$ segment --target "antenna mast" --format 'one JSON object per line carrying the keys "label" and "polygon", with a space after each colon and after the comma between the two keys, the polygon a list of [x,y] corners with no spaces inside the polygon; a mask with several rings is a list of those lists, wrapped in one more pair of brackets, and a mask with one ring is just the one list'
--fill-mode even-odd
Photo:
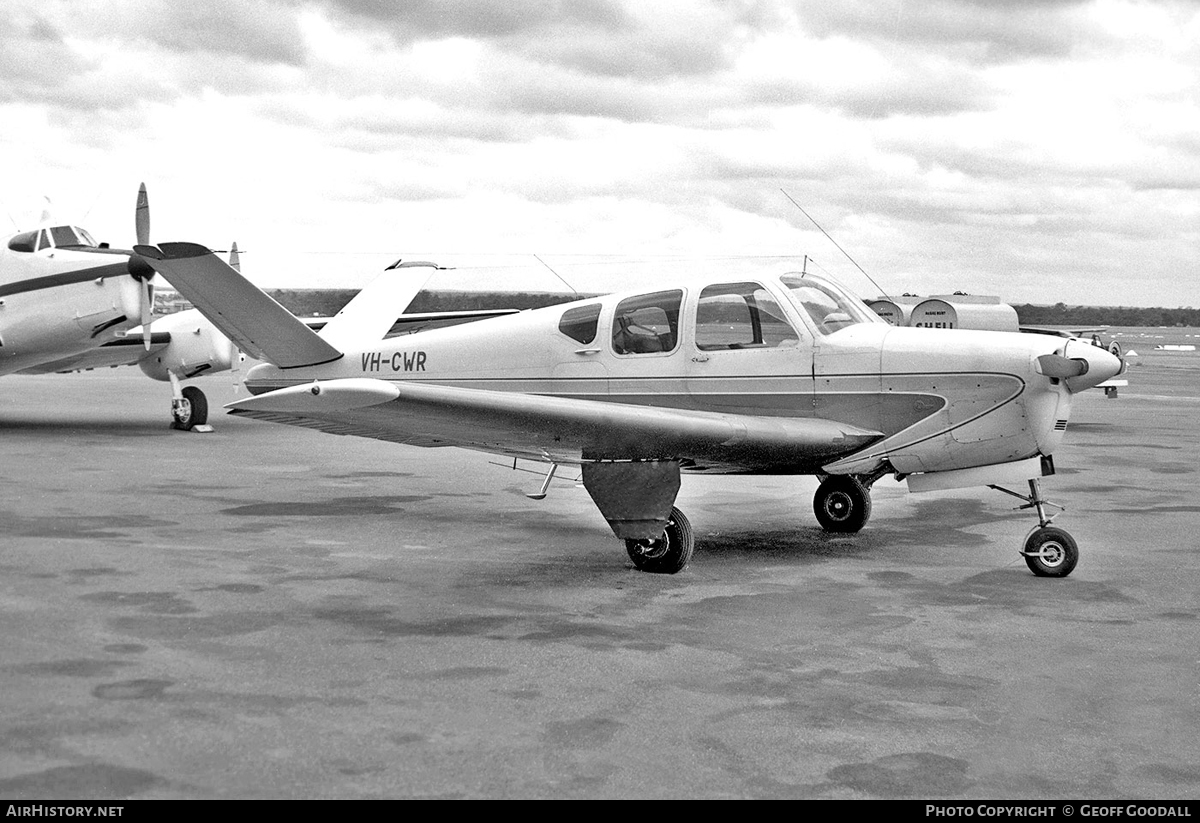
{"label": "antenna mast", "polygon": [[[800,205],[787,191],[781,188],[780,190],[790,202],[827,237],[833,244],[875,287],[885,298],[891,299],[888,294],[821,226]],[[805,264],[807,261],[807,254],[805,257]]]}

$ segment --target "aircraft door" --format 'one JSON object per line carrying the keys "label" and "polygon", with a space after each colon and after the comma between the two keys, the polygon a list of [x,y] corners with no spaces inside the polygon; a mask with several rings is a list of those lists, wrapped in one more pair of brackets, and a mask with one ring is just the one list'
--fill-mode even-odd
{"label": "aircraft door", "polygon": [[561,336],[558,342],[561,352],[552,370],[552,376],[557,395],[584,398],[604,396],[608,394],[608,375],[605,363],[608,356],[604,346],[603,335],[599,334],[602,303],[591,303],[568,308],[561,317],[557,328]]}
{"label": "aircraft door", "polygon": [[767,416],[810,415],[813,393],[811,339],[800,334],[775,296],[760,283],[744,281],[713,284],[700,290],[690,308],[691,334],[687,342],[688,356],[687,388],[694,407],[701,410]]}

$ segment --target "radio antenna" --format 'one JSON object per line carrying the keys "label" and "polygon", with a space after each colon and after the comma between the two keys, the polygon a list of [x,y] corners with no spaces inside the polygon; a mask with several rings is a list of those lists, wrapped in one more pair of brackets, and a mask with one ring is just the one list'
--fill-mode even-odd
{"label": "radio antenna", "polygon": [[558,278],[562,283],[568,287],[577,298],[580,297],[580,293],[568,282],[553,268],[543,260],[537,254],[533,254],[534,258],[542,265]]}
{"label": "radio antenna", "polygon": [[820,225],[812,216],[808,214],[798,202],[785,190],[781,188],[780,190],[788,200],[800,210],[802,214],[818,228],[830,241],[875,287],[886,298],[891,299],[887,292],[835,241]]}

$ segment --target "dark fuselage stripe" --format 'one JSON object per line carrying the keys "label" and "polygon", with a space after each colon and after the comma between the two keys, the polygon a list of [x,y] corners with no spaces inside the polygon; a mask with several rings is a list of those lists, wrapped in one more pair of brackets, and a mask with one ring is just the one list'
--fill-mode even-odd
{"label": "dark fuselage stripe", "polygon": [[76,284],[92,280],[129,275],[127,264],[121,263],[88,268],[23,280],[0,286],[0,297]]}

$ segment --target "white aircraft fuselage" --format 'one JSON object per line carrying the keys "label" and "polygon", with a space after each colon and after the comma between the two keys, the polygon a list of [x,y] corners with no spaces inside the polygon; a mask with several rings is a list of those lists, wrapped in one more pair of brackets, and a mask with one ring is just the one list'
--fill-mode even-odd
{"label": "white aircraft fuselage", "polygon": [[[673,346],[666,351],[624,352],[613,341],[619,304],[639,298],[637,293],[616,294],[443,329],[390,338],[322,365],[285,370],[266,363],[249,371],[245,384],[253,394],[314,382],[351,378],[419,382],[458,387],[762,417],[824,419],[879,433],[874,442],[834,461],[817,454],[811,462],[787,453],[738,454],[732,464],[748,470],[814,472],[870,475],[886,467],[903,475],[1001,464],[1053,453],[1061,442],[1070,414],[1072,393],[1120,371],[1120,362],[1107,352],[1081,343],[1010,333],[892,328],[868,311],[840,329],[827,328],[788,296],[790,290],[777,278],[731,279],[727,284],[715,279],[681,289]],[[771,322],[789,335],[785,340],[755,340],[747,322],[745,340],[705,342],[723,323],[701,299],[702,293],[749,283],[762,289],[783,313]],[[1057,354],[1088,362],[1086,376],[1058,379],[1043,374],[1037,357]],[[561,330],[566,314],[597,306],[595,338],[583,343]],[[740,339],[739,316],[731,310],[726,336]],[[719,449],[704,468],[723,469]],[[366,422],[375,412],[365,408],[354,413]]]}
{"label": "white aircraft fuselage", "polygon": [[36,235],[69,230],[69,226],[17,234],[0,245],[0,375],[31,370],[101,347],[141,323],[143,282],[130,275],[129,255],[86,252],[49,245],[35,250],[25,243],[37,243]]}

